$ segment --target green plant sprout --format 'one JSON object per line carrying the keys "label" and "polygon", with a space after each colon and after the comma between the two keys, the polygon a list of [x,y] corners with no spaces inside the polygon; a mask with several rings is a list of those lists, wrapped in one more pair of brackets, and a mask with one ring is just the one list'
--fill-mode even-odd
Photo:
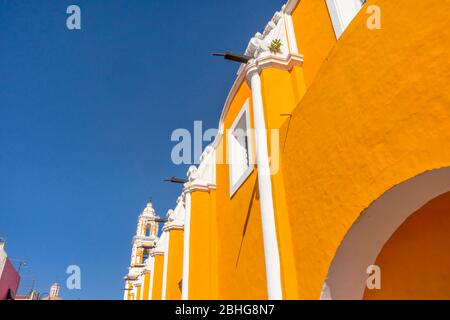
{"label": "green plant sprout", "polygon": [[281,53],[281,49],[282,43],[280,39],[274,39],[268,47],[268,48],[270,51],[270,52],[275,54],[277,53]]}

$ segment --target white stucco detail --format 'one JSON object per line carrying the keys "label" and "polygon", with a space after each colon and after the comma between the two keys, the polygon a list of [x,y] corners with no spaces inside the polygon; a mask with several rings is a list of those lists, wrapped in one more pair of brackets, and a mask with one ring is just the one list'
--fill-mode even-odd
{"label": "white stucco detail", "polygon": [[170,233],[166,231],[164,232],[165,236],[163,241],[164,251],[164,257],[163,272],[162,291],[162,300],[165,300],[166,298],[167,285],[168,267],[169,246],[169,243]]}
{"label": "white stucco detail", "polygon": [[[256,64],[260,71],[267,68],[276,68],[284,70],[290,70],[295,66],[301,66],[303,63],[303,56],[299,54],[291,14],[295,7],[300,0],[291,0],[278,11],[269,22],[262,33],[258,32],[251,39],[244,53],[252,58],[248,64],[241,64],[237,72],[237,77],[228,95],[223,108],[219,123],[218,132],[212,146],[216,149],[224,135],[224,121],[232,101],[239,87],[246,78],[247,71],[250,64]],[[268,48],[273,40],[281,40],[282,45],[279,52],[271,52]]]}
{"label": "white stucco detail", "polygon": [[184,229],[185,219],[185,210],[184,201],[182,197],[180,196],[177,200],[177,204],[174,210],[170,209],[167,214],[168,218],[168,222],[164,225],[163,230],[167,231],[173,229]]}
{"label": "white stucco detail", "polygon": [[188,181],[184,186],[184,193],[192,189],[203,189],[208,190],[216,187],[216,151],[213,146],[209,145],[205,149],[200,157],[200,163],[198,167],[194,166],[195,165],[190,166],[187,173]]}
{"label": "white stucco detail", "polygon": [[354,223],[341,243],[330,266],[323,288],[321,299],[352,300],[358,300],[363,298],[367,277],[367,267],[374,264],[384,245],[405,220],[428,202],[440,195],[450,191],[450,167],[425,172],[398,185],[387,191],[367,208]]}
{"label": "white stucco detail", "polygon": [[190,231],[191,209],[191,193],[187,192],[185,197],[186,207],[186,215],[184,239],[183,263],[182,280],[182,300],[188,300],[189,296],[188,292],[189,288],[189,272],[190,250]]}
{"label": "white stucco detail", "polygon": [[154,283],[155,269],[155,258],[156,257],[152,256],[151,263],[150,284],[149,289],[149,296],[148,294],[149,300],[152,300],[153,287]]}
{"label": "white stucco detail", "polygon": [[327,5],[337,40],[342,34],[353,19],[357,14],[363,5],[363,1],[359,0],[326,0]]}
{"label": "white stucco detail", "polygon": [[[266,26],[262,33],[257,32],[254,36],[250,41],[245,52],[246,55],[250,56],[255,59],[260,57],[264,55],[278,55],[282,56],[290,53],[289,48],[288,41],[288,37],[286,31],[285,20],[282,12],[276,12],[271,20]],[[273,40],[280,40],[282,44],[278,53],[270,52],[269,47]]]}
{"label": "white stucco detail", "polygon": [[250,65],[247,73],[247,77],[252,91],[253,111],[256,146],[256,161],[258,169],[258,186],[260,197],[260,205],[264,252],[268,298],[272,300],[280,300],[283,298],[282,293],[280,258],[277,239],[271,179],[266,132],[263,103],[259,71],[256,65]]}

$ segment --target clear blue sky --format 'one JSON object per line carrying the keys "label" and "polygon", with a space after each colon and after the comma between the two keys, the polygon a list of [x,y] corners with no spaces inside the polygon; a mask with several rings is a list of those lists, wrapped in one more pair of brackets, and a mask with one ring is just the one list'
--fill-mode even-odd
{"label": "clear blue sky", "polygon": [[[243,52],[252,34],[261,30],[284,2],[280,0],[223,0],[219,1],[129,0],[72,0],[0,0],[0,235],[7,240],[6,249],[11,259],[25,260],[30,266],[22,271],[23,285],[28,286],[34,278],[38,289],[43,293],[54,280],[62,284],[62,296],[67,299],[122,299],[123,283],[130,257],[131,239],[135,231],[137,217],[150,197],[161,217],[174,205],[181,187],[160,182],[166,176],[184,176],[188,167],[171,164],[170,153],[174,143],[169,140],[175,128],[188,128],[192,133],[194,120],[202,120],[204,128],[216,128],[223,104],[234,79],[237,65],[208,55],[213,52],[228,50]],[[82,273],[82,290],[65,290],[66,268],[70,264],[80,265]],[[74,3],[81,7],[82,30],[70,32],[66,27],[66,7]]]}

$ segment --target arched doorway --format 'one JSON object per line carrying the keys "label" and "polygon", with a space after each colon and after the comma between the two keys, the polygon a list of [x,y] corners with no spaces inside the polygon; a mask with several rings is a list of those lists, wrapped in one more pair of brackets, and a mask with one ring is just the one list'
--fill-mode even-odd
{"label": "arched doorway", "polygon": [[[396,186],[386,192],[366,209],[354,223],[341,243],[330,267],[323,288],[321,299],[405,299],[450,298],[450,233],[450,168],[442,168],[423,173]],[[381,290],[366,289],[367,267],[375,264],[381,268]]]}

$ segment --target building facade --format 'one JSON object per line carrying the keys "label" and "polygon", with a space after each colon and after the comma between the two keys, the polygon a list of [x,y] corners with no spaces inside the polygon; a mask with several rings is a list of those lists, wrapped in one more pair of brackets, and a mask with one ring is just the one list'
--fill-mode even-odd
{"label": "building facade", "polygon": [[138,266],[131,267],[126,283],[126,299],[177,299],[450,299],[450,140],[450,27],[448,1],[390,0],[289,0],[272,18],[261,33],[255,33],[245,52],[250,61],[241,65],[223,108],[215,141],[205,149],[198,167],[192,166],[182,193],[147,258],[150,284],[143,293],[133,289],[139,282],[142,287],[145,262],[140,255]]}
{"label": "building facade", "polygon": [[149,279],[149,273],[153,263],[153,258],[150,259],[150,252],[156,245],[158,238],[158,218],[151,202],[149,202],[138,218],[137,223],[136,233],[132,241],[132,249],[129,269],[128,273],[125,277],[124,300],[148,300],[149,298],[148,294],[150,284]]}

